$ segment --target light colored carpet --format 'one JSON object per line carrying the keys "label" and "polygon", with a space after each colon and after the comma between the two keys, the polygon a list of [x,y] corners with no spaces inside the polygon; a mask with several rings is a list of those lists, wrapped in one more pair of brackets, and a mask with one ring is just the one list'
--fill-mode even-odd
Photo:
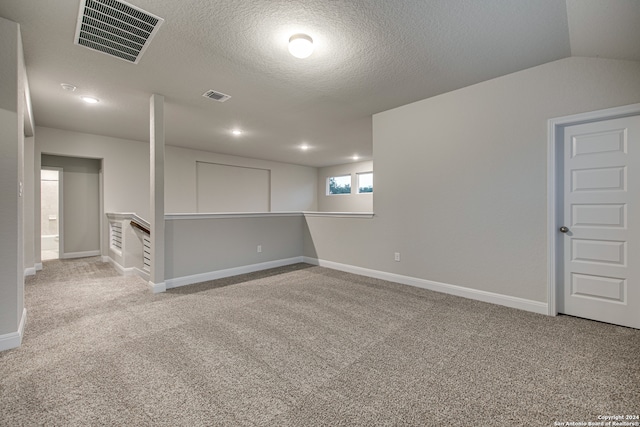
{"label": "light colored carpet", "polygon": [[152,295],[141,278],[120,276],[98,258],[46,261],[42,272],[26,281],[26,301],[29,318],[22,347],[0,353],[0,426],[83,426],[94,425],[145,426],[332,426],[336,425],[497,426],[551,426],[557,422],[597,421],[597,415],[640,414],[640,331],[564,316],[553,318],[302,264],[175,289],[163,294]]}

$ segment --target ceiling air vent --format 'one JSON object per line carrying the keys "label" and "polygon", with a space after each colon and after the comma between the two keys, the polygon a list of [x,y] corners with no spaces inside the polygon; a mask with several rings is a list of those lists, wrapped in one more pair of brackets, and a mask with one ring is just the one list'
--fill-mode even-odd
{"label": "ceiling air vent", "polygon": [[138,63],[142,55],[164,20],[137,7],[122,1],[112,0],[81,0],[74,42],[93,50],[108,54],[133,63]]}
{"label": "ceiling air vent", "polygon": [[231,96],[212,90],[208,90],[201,96],[212,99],[219,102],[224,102],[229,99],[231,98]]}

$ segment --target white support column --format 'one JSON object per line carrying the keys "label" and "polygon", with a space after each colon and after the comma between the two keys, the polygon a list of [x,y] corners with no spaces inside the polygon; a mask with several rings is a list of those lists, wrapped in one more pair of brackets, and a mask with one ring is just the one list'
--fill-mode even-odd
{"label": "white support column", "polygon": [[151,258],[150,285],[153,293],[164,292],[166,288],[164,275],[165,257],[165,219],[164,190],[164,158],[165,146],[164,123],[164,96],[153,94],[150,99],[150,202]]}

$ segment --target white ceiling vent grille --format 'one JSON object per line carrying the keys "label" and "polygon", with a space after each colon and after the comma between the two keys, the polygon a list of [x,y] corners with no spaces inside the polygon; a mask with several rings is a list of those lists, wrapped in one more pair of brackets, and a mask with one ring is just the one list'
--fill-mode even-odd
{"label": "white ceiling vent grille", "polygon": [[75,43],[100,52],[114,56],[132,63],[138,63],[142,55],[164,20],[137,7],[122,1],[112,0],[81,0],[77,23],[75,38]]}
{"label": "white ceiling vent grille", "polygon": [[224,102],[232,97],[230,96],[214,90],[208,90],[201,96],[212,99],[219,102]]}

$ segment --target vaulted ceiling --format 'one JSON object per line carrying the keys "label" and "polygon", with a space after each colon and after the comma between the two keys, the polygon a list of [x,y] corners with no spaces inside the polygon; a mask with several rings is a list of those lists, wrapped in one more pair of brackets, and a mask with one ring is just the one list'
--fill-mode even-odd
{"label": "vaulted ceiling", "polygon": [[[372,114],[572,55],[640,61],[640,0],[307,0],[132,0],[128,2],[166,20],[137,65],[73,44],[81,0],[1,0],[0,16],[20,23],[36,125],[143,141],[148,141],[149,96],[154,93],[165,95],[166,144],[235,155],[314,166],[347,163],[356,154],[363,159],[372,159]],[[308,59],[298,59],[287,53],[288,37],[301,32],[312,36],[316,49]],[[221,104],[200,96],[210,88],[233,97]],[[90,95],[101,99],[95,106],[80,102],[79,95]],[[78,87],[75,92],[64,91],[59,84],[68,83]],[[243,129],[240,137],[230,134],[233,128]],[[302,143],[311,147],[300,151]]]}

